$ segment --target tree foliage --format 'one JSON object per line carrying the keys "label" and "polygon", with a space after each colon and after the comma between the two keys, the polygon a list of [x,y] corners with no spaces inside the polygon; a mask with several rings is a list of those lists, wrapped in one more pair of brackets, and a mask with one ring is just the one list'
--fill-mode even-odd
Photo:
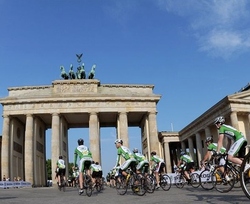
{"label": "tree foliage", "polygon": [[52,180],[52,174],[51,163],[51,159],[47,159],[49,160],[46,160],[46,162],[47,176],[48,180]]}

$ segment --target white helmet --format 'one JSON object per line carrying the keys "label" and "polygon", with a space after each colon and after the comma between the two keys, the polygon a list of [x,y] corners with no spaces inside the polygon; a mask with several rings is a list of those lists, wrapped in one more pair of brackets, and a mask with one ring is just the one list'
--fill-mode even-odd
{"label": "white helmet", "polygon": [[133,153],[138,153],[138,149],[136,148],[134,148],[133,151]]}
{"label": "white helmet", "polygon": [[115,145],[117,143],[121,143],[119,144],[123,145],[123,140],[121,139],[116,139],[115,141]]}
{"label": "white helmet", "polygon": [[182,156],[186,154],[185,151],[181,151],[180,154]]}
{"label": "white helmet", "polygon": [[223,124],[225,123],[225,120],[223,116],[221,116],[217,117],[214,121],[214,124],[220,123]]}

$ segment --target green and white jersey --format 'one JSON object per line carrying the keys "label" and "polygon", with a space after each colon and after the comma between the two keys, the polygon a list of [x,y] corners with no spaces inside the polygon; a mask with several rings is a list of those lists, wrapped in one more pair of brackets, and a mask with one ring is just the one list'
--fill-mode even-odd
{"label": "green and white jersey", "polygon": [[65,161],[63,159],[59,159],[56,164],[57,165],[59,169],[65,169],[66,165],[65,167]]}
{"label": "green and white jersey", "polygon": [[100,165],[95,164],[91,164],[90,169],[93,171],[97,172],[102,171],[102,169]]}
{"label": "green and white jersey", "polygon": [[161,162],[164,162],[164,160],[157,155],[153,155],[150,160],[151,161],[155,162],[157,164]]}
{"label": "green and white jersey", "polygon": [[140,153],[134,153],[134,157],[138,163],[139,162],[146,161],[146,157]]}
{"label": "green and white jersey", "polygon": [[234,127],[227,125],[223,124],[219,129],[219,134],[223,134],[227,137],[234,141],[236,141],[244,137],[244,135],[236,129]]}
{"label": "green and white jersey", "polygon": [[75,178],[79,176],[79,171],[73,171],[73,177],[75,177]]}
{"label": "green and white jersey", "polygon": [[89,147],[87,147],[83,145],[79,145],[75,150],[74,154],[75,154],[74,163],[76,166],[77,157],[79,156],[80,161],[82,158],[92,158],[92,155],[88,148]]}
{"label": "green and white jersey", "polygon": [[195,162],[193,160],[189,155],[185,154],[186,155],[182,155],[180,158],[180,160],[184,161],[186,163]]}
{"label": "green and white jersey", "polygon": [[[209,152],[210,151],[217,151],[217,143],[210,143],[207,148]],[[222,147],[221,146],[220,153],[225,153],[226,152],[226,148]]]}
{"label": "green and white jersey", "polygon": [[126,148],[128,147],[122,146],[117,149],[117,154],[122,156],[125,160],[127,160],[131,158],[134,158],[133,153],[129,150],[131,149]]}

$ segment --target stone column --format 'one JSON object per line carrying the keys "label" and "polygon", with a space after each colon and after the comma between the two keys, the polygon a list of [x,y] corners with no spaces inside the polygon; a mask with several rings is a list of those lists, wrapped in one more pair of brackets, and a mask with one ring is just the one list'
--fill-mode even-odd
{"label": "stone column", "polygon": [[203,156],[202,146],[200,133],[196,133],[196,144],[197,150],[196,148],[198,162],[200,162],[202,159],[204,155]]}
{"label": "stone column", "polygon": [[191,137],[188,138],[188,143],[190,156],[191,156],[193,160],[195,160],[194,153],[194,148],[193,141]]}
{"label": "stone column", "polygon": [[164,140],[164,145],[163,143],[164,147],[164,154],[166,166],[166,169],[167,173],[171,173],[172,172],[171,163],[170,153],[169,142],[168,142]]}
{"label": "stone column", "polygon": [[122,112],[120,113],[119,114],[119,127],[120,139],[124,140],[123,141],[123,145],[129,148],[129,144],[128,129],[128,123],[127,114],[126,112]]}
{"label": "stone column", "polygon": [[181,150],[186,152],[186,145],[184,141],[182,141],[181,144]]}
{"label": "stone column", "polygon": [[156,112],[149,112],[148,116],[149,130],[149,135],[150,149],[151,153],[152,151],[156,151],[158,155],[160,153],[159,148],[159,144],[158,135],[156,119]]}
{"label": "stone column", "polygon": [[100,137],[99,133],[98,118],[97,113],[93,112],[91,114],[90,112],[89,127],[89,131],[90,149],[91,153],[92,151],[93,160],[97,162],[101,163],[100,143]]}
{"label": "stone column", "polygon": [[238,131],[239,129],[238,120],[237,116],[237,112],[232,112],[230,115],[231,122],[233,127],[237,129]]}
{"label": "stone column", "polygon": [[34,184],[34,165],[33,167],[34,161],[34,147],[33,128],[33,115],[29,114],[26,117],[25,137],[24,153],[25,167],[25,181],[30,182],[33,186]]}
{"label": "stone column", "polygon": [[205,140],[207,137],[211,137],[211,132],[209,127],[206,127],[205,130],[205,138],[206,136]]}
{"label": "stone column", "polygon": [[59,132],[60,133],[59,129],[60,127],[60,118],[58,113],[53,113],[52,116],[52,128],[51,135],[51,161],[52,179],[54,179],[55,178],[56,162],[58,160],[60,152],[60,145],[58,144],[61,144]]}
{"label": "stone column", "polygon": [[8,115],[3,115],[3,123],[2,140],[2,145],[1,162],[1,168],[2,178],[4,174],[7,177],[9,177],[10,173],[10,166],[9,159],[10,151],[10,129],[9,125],[10,123],[10,119]]}

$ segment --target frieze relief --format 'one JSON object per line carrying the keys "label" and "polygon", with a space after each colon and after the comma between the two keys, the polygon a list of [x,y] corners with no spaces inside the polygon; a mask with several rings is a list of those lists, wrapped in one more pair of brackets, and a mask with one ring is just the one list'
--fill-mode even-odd
{"label": "frieze relief", "polygon": [[8,105],[4,106],[4,111],[9,111],[11,112],[27,110],[32,110],[32,112],[37,112],[35,111],[42,112],[40,111],[48,112],[53,109],[64,109],[71,110],[69,109],[89,108],[145,108],[155,108],[155,104],[154,103],[142,102],[115,102],[96,102],[92,101],[94,102],[61,102],[55,103],[57,102],[43,103],[26,104],[22,104]]}
{"label": "frieze relief", "polygon": [[96,92],[95,87],[95,85],[91,84],[68,84],[70,85],[66,84],[61,84],[63,85],[57,85],[55,88],[55,92],[58,93],[65,93],[63,94],[72,93],[91,93]]}

